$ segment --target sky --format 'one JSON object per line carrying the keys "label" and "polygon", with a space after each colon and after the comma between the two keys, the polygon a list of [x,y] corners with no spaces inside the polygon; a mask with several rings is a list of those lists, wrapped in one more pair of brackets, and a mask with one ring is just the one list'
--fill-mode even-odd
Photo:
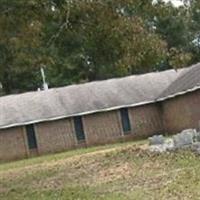
{"label": "sky", "polygon": [[182,3],[180,0],[165,0],[163,1],[167,2],[171,1],[174,5],[178,7],[179,6],[183,5],[183,1]]}

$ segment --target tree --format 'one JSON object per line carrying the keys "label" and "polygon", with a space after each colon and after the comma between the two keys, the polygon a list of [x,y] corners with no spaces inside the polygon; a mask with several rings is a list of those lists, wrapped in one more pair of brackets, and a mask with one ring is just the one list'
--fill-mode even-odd
{"label": "tree", "polygon": [[24,0],[0,0],[0,81],[6,94],[30,90],[34,90],[39,87],[41,82],[40,73],[40,67],[44,67],[50,87],[59,86],[75,83],[102,79],[171,68],[182,67],[199,60],[198,55],[199,49],[198,45],[194,46],[194,40],[199,38],[199,32],[195,25],[199,23],[198,12],[198,1],[192,1],[184,6],[177,8],[173,7],[172,4],[166,4],[160,1],[156,4],[152,4],[152,0],[93,0],[89,1],[67,0],[32,0],[28,1]]}
{"label": "tree", "polygon": [[[77,80],[83,80],[88,81],[108,78],[116,76],[121,76],[134,73],[139,73],[153,70],[158,63],[165,57],[166,44],[154,30],[147,27],[143,18],[137,13],[133,15],[133,8],[137,7],[137,12],[139,12],[138,2],[128,0],[124,1],[120,0],[116,1],[107,1],[72,1],[67,7],[64,3],[62,6],[63,10],[59,14],[57,18],[58,22],[54,22],[55,26],[59,24],[63,25],[66,20],[66,13],[70,12],[68,20],[68,26],[60,32],[58,27],[55,33],[59,32],[59,35],[54,41],[53,45],[58,49],[58,58],[63,60],[63,65],[65,62],[72,67],[71,68]],[[148,5],[150,1],[143,1],[139,9]],[[54,8],[59,11],[59,6]],[[59,22],[60,19],[64,21]],[[144,12],[140,12],[141,15]]]}

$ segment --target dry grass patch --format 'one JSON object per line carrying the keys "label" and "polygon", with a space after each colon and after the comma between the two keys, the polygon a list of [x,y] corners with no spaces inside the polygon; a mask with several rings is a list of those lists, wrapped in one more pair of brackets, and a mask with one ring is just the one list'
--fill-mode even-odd
{"label": "dry grass patch", "polygon": [[131,143],[122,145],[116,145],[111,148],[98,149],[100,150],[69,156],[63,156],[59,159],[45,159],[41,162],[31,161],[35,164],[30,165],[30,161],[14,168],[12,163],[5,171],[5,168],[0,169],[0,200],[40,199],[44,200],[49,199],[56,199],[60,200],[69,199],[80,200],[99,199],[149,199],[197,199],[200,195],[200,176],[198,176],[200,168],[200,161],[199,157],[190,152],[184,151],[160,155],[149,153],[144,147],[139,144]]}

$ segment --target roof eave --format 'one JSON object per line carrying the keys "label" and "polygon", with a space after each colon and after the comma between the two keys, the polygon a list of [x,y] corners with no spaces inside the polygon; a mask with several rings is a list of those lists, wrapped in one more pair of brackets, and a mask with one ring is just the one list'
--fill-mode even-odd
{"label": "roof eave", "polygon": [[173,98],[179,96],[192,92],[193,92],[200,89],[200,86],[196,86],[190,89],[179,92],[171,95],[169,95],[165,97],[159,98],[155,100],[156,102],[163,101]]}

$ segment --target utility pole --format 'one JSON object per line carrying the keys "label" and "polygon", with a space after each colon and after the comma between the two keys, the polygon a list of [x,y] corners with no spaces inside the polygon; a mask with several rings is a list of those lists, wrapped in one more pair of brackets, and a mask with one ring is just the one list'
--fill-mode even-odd
{"label": "utility pole", "polygon": [[44,69],[42,66],[40,69],[43,83],[43,88],[42,88],[44,91],[48,90],[48,84],[46,83],[46,79]]}

